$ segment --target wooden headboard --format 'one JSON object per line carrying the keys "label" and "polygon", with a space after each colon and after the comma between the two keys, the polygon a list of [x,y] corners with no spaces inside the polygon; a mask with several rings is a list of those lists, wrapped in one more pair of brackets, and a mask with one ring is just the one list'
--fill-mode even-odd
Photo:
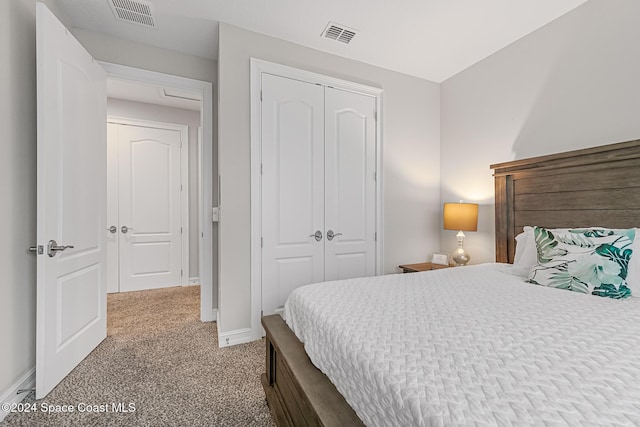
{"label": "wooden headboard", "polygon": [[620,143],[491,165],[495,179],[495,206],[496,262],[513,262],[515,249],[515,237],[527,225],[536,225],[548,228],[561,228],[599,226],[610,228],[623,228],[640,227],[640,139]]}

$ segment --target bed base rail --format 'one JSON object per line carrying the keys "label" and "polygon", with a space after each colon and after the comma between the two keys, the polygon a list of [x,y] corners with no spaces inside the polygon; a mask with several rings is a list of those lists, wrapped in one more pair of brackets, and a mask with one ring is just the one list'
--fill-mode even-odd
{"label": "bed base rail", "polygon": [[312,364],[301,343],[278,314],[262,317],[262,324],[266,332],[266,371],[261,378],[267,401],[276,424],[281,427],[286,426],[365,426],[328,378]]}

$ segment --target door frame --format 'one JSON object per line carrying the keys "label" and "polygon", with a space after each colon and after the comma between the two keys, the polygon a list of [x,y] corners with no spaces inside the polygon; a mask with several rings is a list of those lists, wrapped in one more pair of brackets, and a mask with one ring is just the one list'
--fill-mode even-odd
{"label": "door frame", "polygon": [[[188,194],[189,192],[188,182],[189,174],[189,151],[188,147],[189,143],[189,134],[188,125],[166,122],[153,121],[119,116],[107,115],[107,123],[126,125],[159,129],[174,130],[179,132],[184,139],[181,143],[180,152],[180,169],[181,189],[180,200],[181,222],[182,231],[181,236],[181,286],[185,286],[189,284],[189,277],[188,273],[189,265],[189,206],[190,202]],[[112,268],[107,263],[106,268]],[[119,283],[118,290],[121,292]]]}
{"label": "door frame", "polygon": [[165,85],[198,93],[202,96],[200,113],[202,132],[202,141],[198,168],[200,172],[201,185],[199,195],[199,257],[199,274],[201,289],[201,302],[200,319],[204,322],[216,321],[218,307],[214,307],[214,290],[218,290],[217,279],[213,273],[213,264],[218,262],[214,260],[213,247],[213,215],[212,210],[214,206],[213,195],[213,155],[214,151],[213,138],[213,83],[141,69],[107,62],[97,61],[107,73],[107,77],[150,84]]}
{"label": "door frame", "polygon": [[264,334],[260,321],[261,317],[262,295],[261,272],[262,268],[261,255],[261,156],[261,75],[265,73],[310,83],[358,93],[375,97],[376,101],[376,205],[376,275],[382,274],[383,268],[383,178],[382,159],[383,155],[382,120],[383,89],[328,76],[258,59],[251,57],[250,63],[251,136],[251,263],[250,267],[251,287],[251,335],[254,340],[260,339]]}

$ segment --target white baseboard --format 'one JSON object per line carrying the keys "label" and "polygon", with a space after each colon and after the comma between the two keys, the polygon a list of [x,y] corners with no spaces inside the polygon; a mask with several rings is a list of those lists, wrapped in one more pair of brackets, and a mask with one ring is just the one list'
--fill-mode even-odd
{"label": "white baseboard", "polygon": [[191,286],[200,285],[200,281],[199,277],[191,277],[188,279],[188,283],[187,286]]}
{"label": "white baseboard", "polygon": [[250,328],[246,328],[222,333],[218,332],[219,346],[221,348],[241,344],[253,341],[252,332]]}
{"label": "white baseboard", "polygon": [[[0,395],[0,404],[9,403],[9,404],[21,402],[28,393],[26,392],[18,394],[18,390],[27,390],[35,387],[35,366]],[[0,422],[9,414],[0,408]]]}
{"label": "white baseboard", "polygon": [[[240,329],[221,333],[218,328],[218,334],[219,348],[227,347],[254,341],[252,334],[252,330],[249,328]],[[216,317],[217,325],[220,325],[219,318],[219,313],[216,309]]]}

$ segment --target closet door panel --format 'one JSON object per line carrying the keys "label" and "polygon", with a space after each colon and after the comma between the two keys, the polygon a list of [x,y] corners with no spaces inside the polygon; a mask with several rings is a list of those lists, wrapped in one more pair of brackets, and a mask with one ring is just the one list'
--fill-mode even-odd
{"label": "closet door panel", "polygon": [[262,231],[262,307],[264,315],[272,314],[274,310],[283,305],[290,292],[299,286],[324,280],[324,238],[318,241],[313,236],[317,230],[324,234],[324,127],[324,92],[323,87],[286,78],[263,74],[262,89]]}
{"label": "closet door panel", "polygon": [[[325,227],[327,238],[325,245],[325,280],[332,280],[375,275],[375,161],[376,157],[375,128],[375,98],[360,94],[326,87],[325,92]],[[337,236],[330,240],[331,231]]]}

